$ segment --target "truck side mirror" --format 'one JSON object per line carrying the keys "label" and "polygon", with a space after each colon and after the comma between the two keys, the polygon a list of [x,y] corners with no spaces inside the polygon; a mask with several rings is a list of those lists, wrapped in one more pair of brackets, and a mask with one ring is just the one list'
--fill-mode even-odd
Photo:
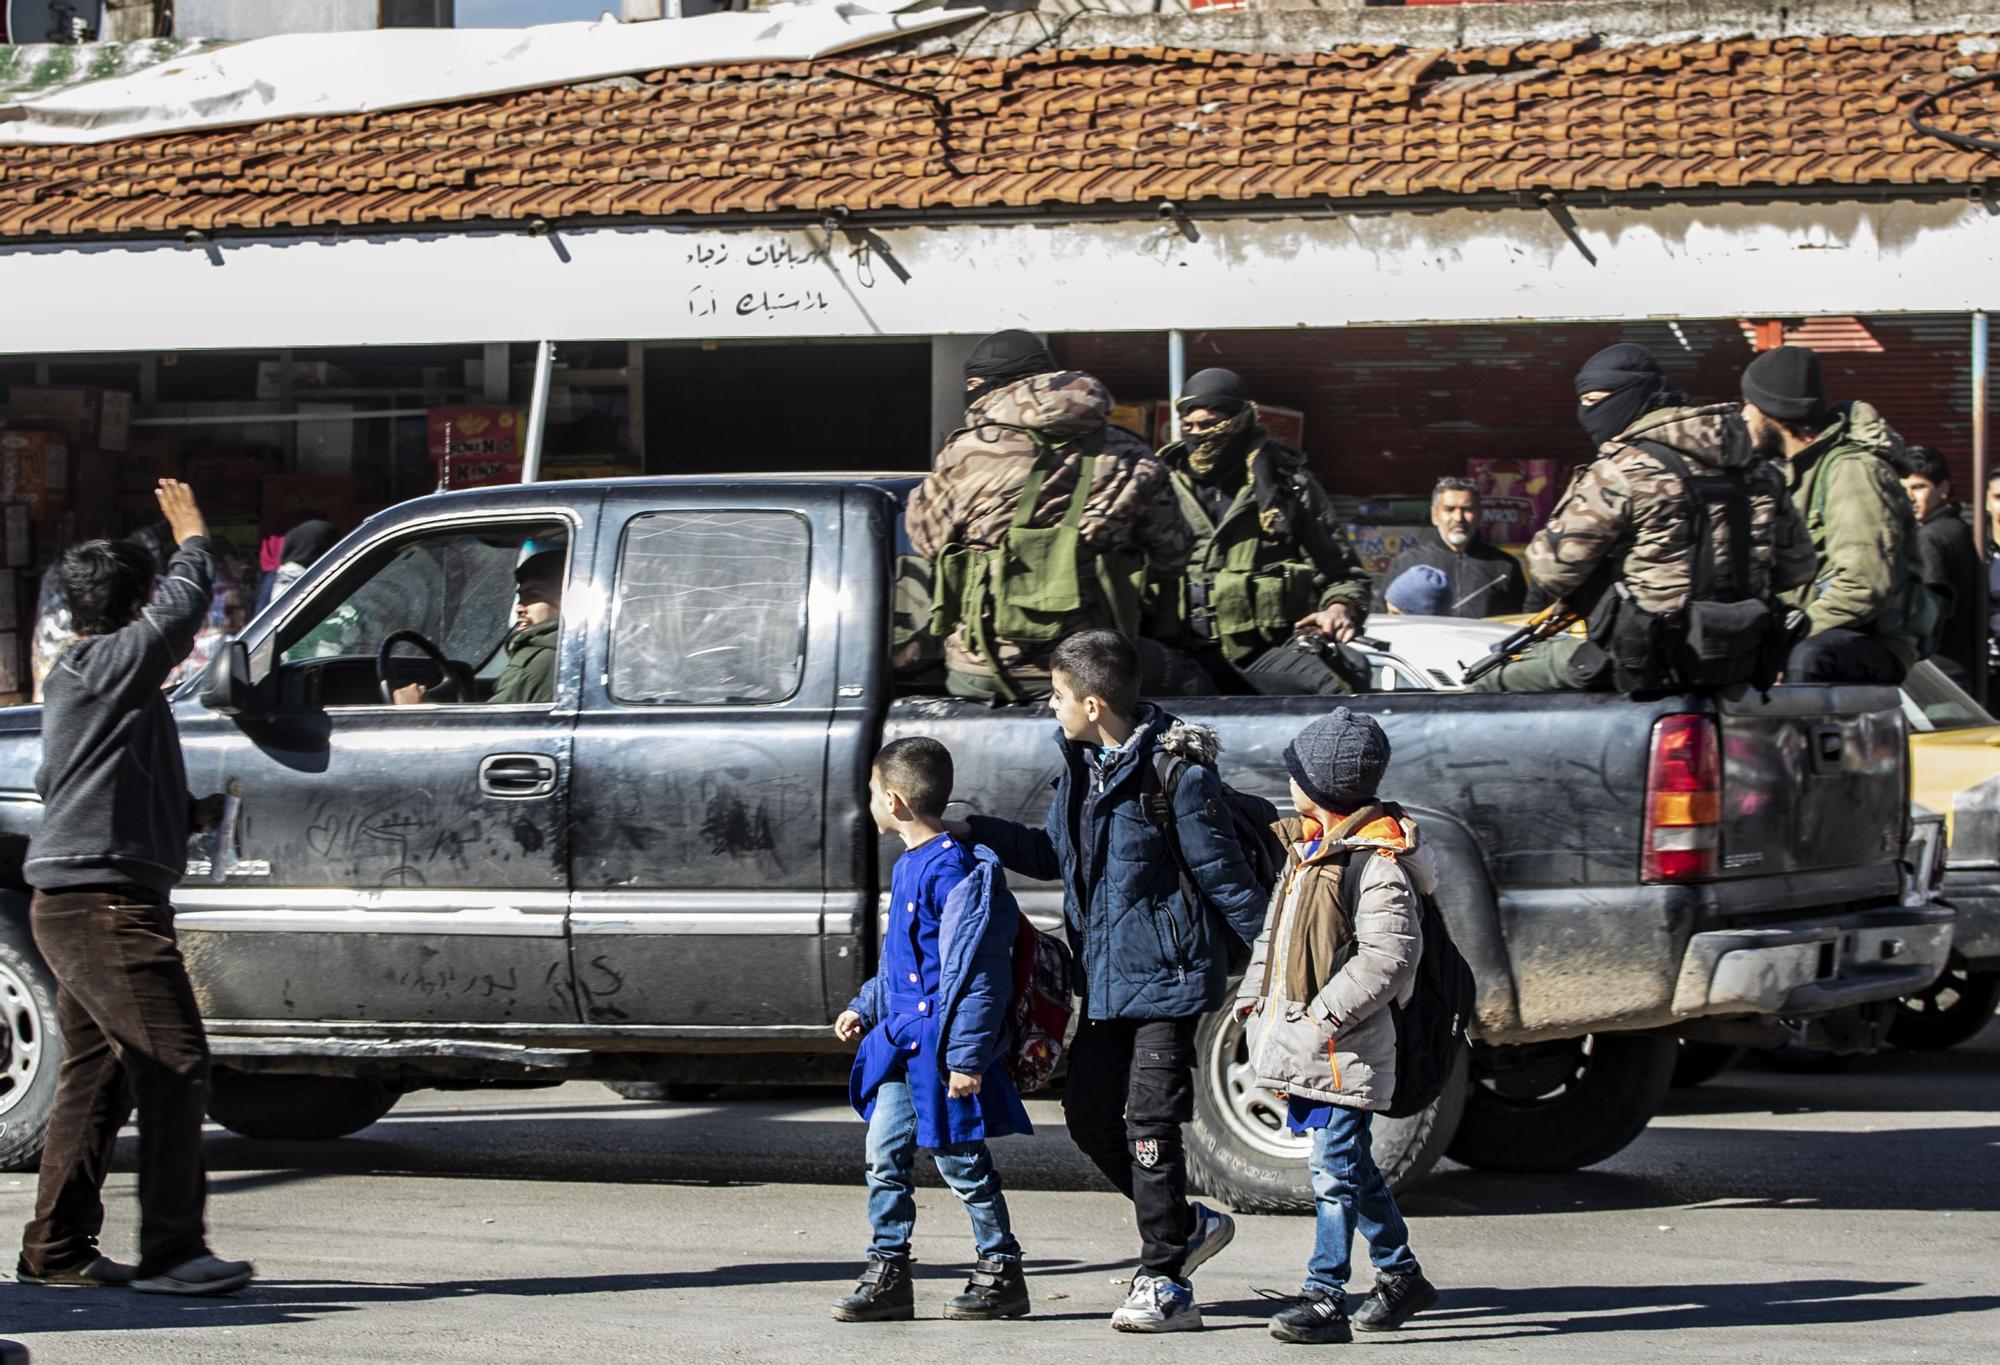
{"label": "truck side mirror", "polygon": [[211,660],[199,697],[203,707],[224,715],[233,716],[257,713],[259,698],[251,678],[251,669],[247,646],[242,641],[231,639]]}

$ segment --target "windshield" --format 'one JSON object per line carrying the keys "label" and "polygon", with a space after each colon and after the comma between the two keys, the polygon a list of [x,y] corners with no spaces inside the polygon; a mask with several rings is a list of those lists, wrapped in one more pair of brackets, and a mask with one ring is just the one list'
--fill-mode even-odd
{"label": "windshield", "polygon": [[1965,729],[2000,724],[1977,702],[1948,678],[1932,663],[1925,661],[1912,668],[1902,686],[1905,714],[1913,729],[1929,732]]}

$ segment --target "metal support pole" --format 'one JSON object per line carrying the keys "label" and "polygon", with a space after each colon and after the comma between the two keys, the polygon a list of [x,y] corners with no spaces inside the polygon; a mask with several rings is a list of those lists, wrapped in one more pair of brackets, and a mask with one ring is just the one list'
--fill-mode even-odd
{"label": "metal support pole", "polygon": [[1180,330],[1175,329],[1168,332],[1168,345],[1169,393],[1168,398],[1170,440],[1176,443],[1182,439],[1182,430],[1178,402],[1186,382],[1186,361],[1184,336]]}
{"label": "metal support pole", "polygon": [[1966,501],[1978,510],[1975,519],[1976,543],[1982,555],[1989,549],[1991,528],[1986,511],[1986,487],[1989,470],[1988,435],[1989,382],[1988,375],[1989,340],[1988,315],[1984,310],[1976,310],[1972,316],[1972,434],[1974,487]]}
{"label": "metal support pole", "polygon": [[555,348],[551,341],[542,340],[537,343],[537,349],[526,436],[523,449],[522,483],[538,482],[540,471]]}

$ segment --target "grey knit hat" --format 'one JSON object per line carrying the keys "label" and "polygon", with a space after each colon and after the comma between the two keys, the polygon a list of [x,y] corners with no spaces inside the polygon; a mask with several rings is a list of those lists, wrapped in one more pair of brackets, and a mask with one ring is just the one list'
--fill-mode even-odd
{"label": "grey knit hat", "polygon": [[1387,736],[1373,718],[1341,706],[1328,715],[1312,722],[1285,748],[1284,759],[1289,773],[1316,804],[1330,810],[1349,811],[1373,800],[1390,761],[1391,749]]}

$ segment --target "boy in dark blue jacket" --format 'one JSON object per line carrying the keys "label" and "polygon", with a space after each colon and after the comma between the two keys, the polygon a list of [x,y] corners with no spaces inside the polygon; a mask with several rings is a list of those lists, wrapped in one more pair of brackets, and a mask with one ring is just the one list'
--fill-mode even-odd
{"label": "boy in dark blue jacket", "polygon": [[914,737],[893,741],[878,753],[870,781],[870,810],[880,831],[900,836],[908,852],[896,862],[878,972],[834,1024],[837,1038],[861,1042],[850,1076],[850,1099],[868,1123],[867,1171],[872,1239],[859,1285],[832,1310],[839,1322],[907,1320],[915,1316],[909,1245],[916,1215],[913,1167],[917,1147],[933,1149],[938,1170],[970,1214],[978,1258],[964,1293],[946,1303],[945,1318],[977,1321],[1027,1315],[1030,1302],[1000,1180],[985,1139],[1033,1131],[1016,1089],[997,1061],[1005,1043],[1018,910],[991,851],[975,855],[941,823],[954,781],[950,753],[935,739]]}
{"label": "boy in dark blue jacket", "polygon": [[[1188,1275],[1230,1242],[1235,1227],[1228,1215],[1188,1201],[1181,1126],[1193,1117],[1194,1036],[1201,1016],[1224,1003],[1228,933],[1252,943],[1262,929],[1268,889],[1259,885],[1236,842],[1213,762],[1218,747],[1211,731],[1183,723],[1140,699],[1140,664],[1134,643],[1114,630],[1090,630],[1065,638],[1053,656],[1052,710],[1059,724],[1063,766],[1043,829],[976,815],[964,827],[968,837],[1024,876],[1064,883],[1066,931],[1080,967],[1083,1015],[1069,1053],[1064,1113],[1071,1136],[1116,1188],[1133,1201],[1142,1242],[1141,1263],[1127,1300],[1111,1318],[1118,1331],[1156,1332],[1201,1327]],[[1162,750],[1191,760],[1173,792],[1173,827],[1197,894],[1189,897],[1167,831],[1146,818],[1146,773]]]}

